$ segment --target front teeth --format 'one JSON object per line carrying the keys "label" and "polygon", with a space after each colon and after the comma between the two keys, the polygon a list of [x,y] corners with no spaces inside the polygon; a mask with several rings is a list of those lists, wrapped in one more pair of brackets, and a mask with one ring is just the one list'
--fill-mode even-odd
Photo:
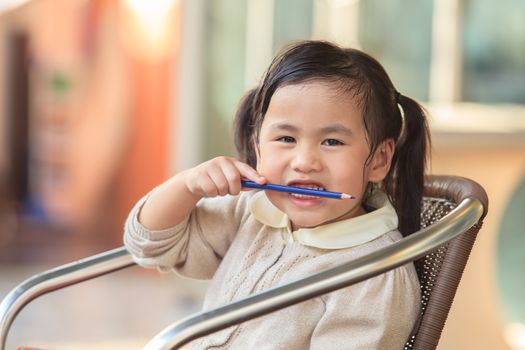
{"label": "front teeth", "polygon": [[319,190],[324,190],[324,188],[323,187],[311,186],[304,186],[298,185],[300,186],[294,186],[296,187],[308,189]]}
{"label": "front teeth", "polygon": [[[307,199],[318,199],[322,197],[316,196],[301,194],[290,193],[290,195],[296,198]],[[324,188],[313,185],[296,185],[296,187],[314,190],[324,190]]]}
{"label": "front teeth", "polygon": [[290,193],[290,195],[297,198],[308,199],[318,199],[322,197],[316,196],[315,196],[300,194]]}

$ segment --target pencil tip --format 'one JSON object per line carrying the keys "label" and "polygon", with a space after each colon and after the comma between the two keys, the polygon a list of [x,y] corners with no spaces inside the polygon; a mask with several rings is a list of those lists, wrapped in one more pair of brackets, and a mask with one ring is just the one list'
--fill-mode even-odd
{"label": "pencil tip", "polygon": [[357,198],[353,195],[351,195],[343,193],[341,195],[341,199],[355,199]]}

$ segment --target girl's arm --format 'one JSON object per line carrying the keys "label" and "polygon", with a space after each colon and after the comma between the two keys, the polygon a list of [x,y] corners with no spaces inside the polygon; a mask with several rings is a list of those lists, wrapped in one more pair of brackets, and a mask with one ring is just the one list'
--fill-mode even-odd
{"label": "girl's arm", "polygon": [[203,197],[211,197],[229,195],[238,195],[241,190],[241,177],[263,184],[267,181],[257,171],[248,165],[234,158],[226,157],[217,157],[178,174],[166,181],[155,189],[142,208],[139,214],[138,219],[141,224],[151,230],[161,230],[175,226],[188,217],[199,200]]}

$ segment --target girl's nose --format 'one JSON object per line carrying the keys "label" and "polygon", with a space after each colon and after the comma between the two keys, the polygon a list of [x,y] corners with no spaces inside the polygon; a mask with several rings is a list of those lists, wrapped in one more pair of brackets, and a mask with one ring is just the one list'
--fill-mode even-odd
{"label": "girl's nose", "polygon": [[297,149],[297,152],[292,159],[291,166],[294,171],[306,173],[317,171],[320,171],[322,168],[322,162],[318,153],[314,150],[310,148],[304,147],[301,149]]}

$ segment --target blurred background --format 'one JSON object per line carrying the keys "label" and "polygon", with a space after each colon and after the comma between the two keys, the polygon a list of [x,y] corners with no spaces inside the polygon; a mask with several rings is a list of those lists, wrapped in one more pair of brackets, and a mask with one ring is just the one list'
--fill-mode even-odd
{"label": "blurred background", "polygon": [[[469,261],[438,349],[525,349],[525,108],[525,2],[518,0],[213,0],[0,0],[0,299],[23,280],[39,272],[122,245],[122,227],[128,211],[145,192],[174,173],[218,155],[234,155],[230,124],[237,104],[244,91],[256,84],[273,56],[285,44],[298,39],[324,39],[363,49],[383,63],[400,92],[420,100],[430,112],[433,141],[431,173],[466,176],[480,183],[489,193],[490,209]],[[9,350],[21,345],[58,349],[138,349],[168,324],[199,310],[206,284],[135,267],[50,294],[29,304],[14,322],[6,344]]]}

